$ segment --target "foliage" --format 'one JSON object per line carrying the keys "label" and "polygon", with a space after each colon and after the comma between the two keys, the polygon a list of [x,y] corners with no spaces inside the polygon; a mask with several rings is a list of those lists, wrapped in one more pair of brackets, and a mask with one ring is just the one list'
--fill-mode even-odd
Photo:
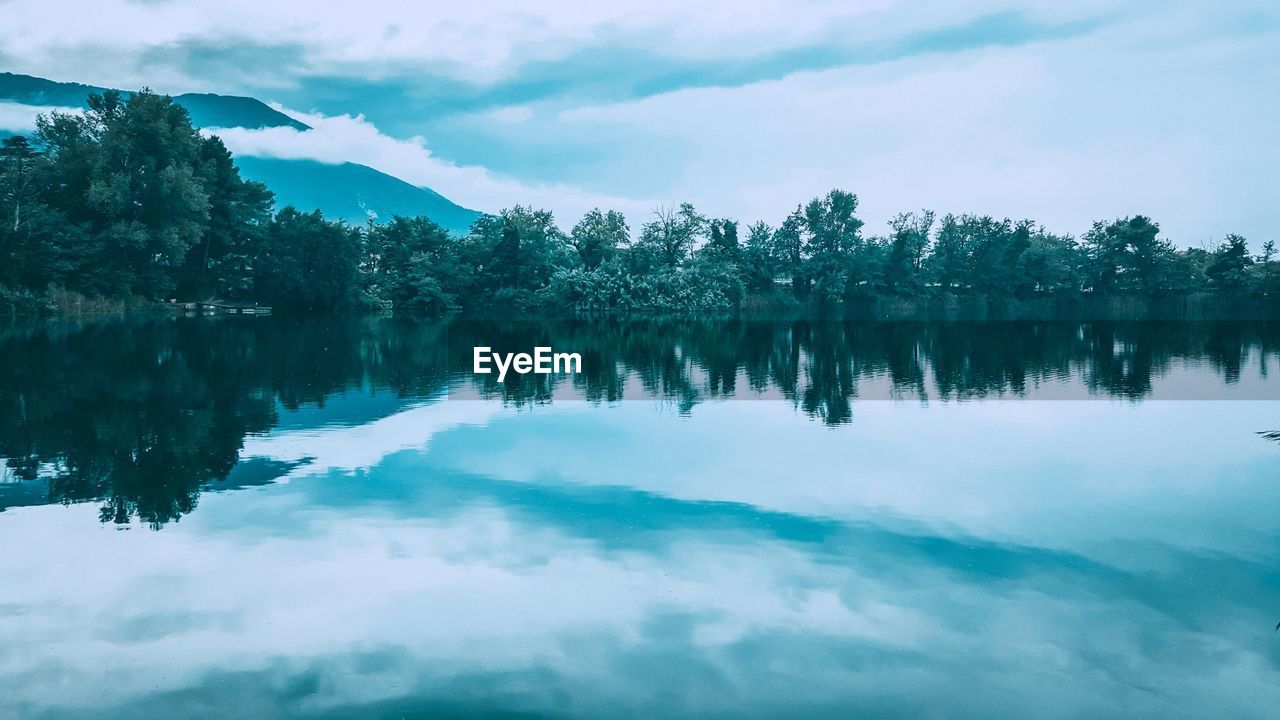
{"label": "foliage", "polygon": [[890,224],[892,230],[890,251],[885,265],[884,278],[888,291],[900,294],[913,294],[920,291],[922,284],[922,270],[923,260],[930,241],[930,235],[934,220],[934,214],[928,210],[917,213],[906,213],[896,216]]}
{"label": "foliage", "polygon": [[613,210],[603,213],[597,207],[586,214],[574,227],[569,237],[569,242],[578,254],[582,266],[589,270],[599,267],[601,263],[613,257],[621,247],[630,243],[630,230],[622,213]]}
{"label": "foliage", "polygon": [[526,311],[532,309],[536,291],[546,286],[558,269],[571,266],[574,252],[566,236],[556,225],[552,212],[517,205],[497,215],[486,215],[477,220],[468,236],[461,241],[457,251],[461,264],[475,273],[466,287],[468,298],[485,298],[491,307],[506,311]]}
{"label": "foliage", "polygon": [[437,316],[448,313],[719,314],[763,306],[824,313],[872,308],[882,298],[927,299],[966,295],[998,301],[1048,296],[1185,293],[1207,290],[1231,296],[1275,292],[1275,246],[1268,241],[1255,259],[1243,237],[1230,235],[1214,250],[1179,250],[1142,214],[1096,223],[1080,239],[1054,234],[1035,223],[968,214],[938,217],[928,209],[895,216],[886,236],[865,237],[857,195],[838,188],[797,207],[775,227],[761,221],[745,227],[732,218],[708,218],[689,203],[658,208],[633,238],[626,218],[618,210],[592,209],[564,233],[551,212],[519,205],[479,218],[462,238],[427,218],[402,218],[356,228],[287,206],[272,215],[274,199],[267,187],[241,178],[233,157],[217,137],[200,135],[184,109],[165,96],[146,91],[93,95],[84,114],[53,113],[38,120],[35,136],[7,138],[0,149],[0,297],[8,308],[81,307],[127,307],[139,301],[220,299],[274,303],[285,308],[332,311],[381,308],[398,314]]}
{"label": "foliage", "polygon": [[326,221],[319,212],[303,213],[290,207],[281,211],[268,228],[256,267],[255,287],[260,297],[269,302],[289,308],[326,311],[351,309],[358,305],[360,244],[360,232],[342,222],[334,223]]}
{"label": "foliage", "polygon": [[1175,267],[1176,252],[1169,241],[1158,237],[1159,226],[1146,217],[1140,215],[1116,220],[1108,224],[1097,221],[1083,239],[1086,255],[1086,282],[1093,290],[1103,292],[1125,290],[1139,291],[1151,293],[1169,289],[1187,269]]}
{"label": "foliage", "polygon": [[761,292],[774,289],[778,278],[785,272],[786,259],[781,252],[776,241],[776,233],[767,223],[760,221],[748,227],[747,241],[742,253],[742,266],[747,290],[751,292]]}
{"label": "foliage", "polygon": [[696,211],[693,205],[684,202],[678,209],[660,208],[654,212],[654,219],[642,226],[638,245],[643,248],[651,248],[662,265],[669,269],[677,266],[688,257],[693,248],[704,236],[708,227],[708,219]]}
{"label": "foliage", "polygon": [[872,279],[875,264],[864,261],[873,257],[865,252],[858,252],[864,248],[860,232],[864,222],[856,217],[857,196],[841,190],[832,190],[827,196],[811,200],[803,209],[801,230],[803,230],[799,272],[803,282],[803,292],[807,293],[813,304],[821,308],[828,308],[839,304],[849,290]]}
{"label": "foliage", "polygon": [[210,195],[204,181],[203,140],[191,124],[185,110],[170,99],[144,90],[126,98],[114,91],[88,97],[88,110],[82,115],[55,113],[38,121],[36,137],[49,161],[44,200],[67,216],[69,223],[83,227],[87,237],[69,249],[75,269],[74,279],[105,294],[137,294],[151,298],[167,298],[176,284],[176,271],[182,264],[189,249],[200,241],[209,226]]}
{"label": "foliage", "polygon": [[273,195],[262,183],[242,180],[230,154],[219,138],[215,136],[204,139],[201,146],[202,178],[209,197],[209,219],[202,238],[189,249],[179,287],[182,297],[220,297],[240,299],[252,296],[255,255],[270,222]]}
{"label": "foliage", "polygon": [[375,302],[384,301],[392,311],[403,314],[440,315],[456,307],[466,288],[469,279],[459,259],[454,240],[446,230],[429,219],[395,217],[390,223],[370,226],[366,234],[363,274],[371,297]]}
{"label": "foliage", "polygon": [[1211,263],[1205,271],[1211,285],[1218,290],[1231,293],[1237,293],[1245,290],[1248,280],[1247,270],[1253,263],[1253,258],[1249,255],[1246,240],[1240,235],[1230,234],[1214,252]]}

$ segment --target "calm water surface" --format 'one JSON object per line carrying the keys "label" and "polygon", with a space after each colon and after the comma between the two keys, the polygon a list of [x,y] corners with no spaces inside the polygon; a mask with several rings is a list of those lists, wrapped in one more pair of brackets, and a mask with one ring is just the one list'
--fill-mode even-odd
{"label": "calm water surface", "polygon": [[[247,318],[0,327],[0,718],[659,717],[1277,717],[1280,693],[1280,446],[1257,433],[1280,428],[1280,326],[1261,324],[435,324]],[[584,374],[572,377],[525,376],[505,385],[469,373],[473,345],[526,350],[537,344],[584,353]]]}

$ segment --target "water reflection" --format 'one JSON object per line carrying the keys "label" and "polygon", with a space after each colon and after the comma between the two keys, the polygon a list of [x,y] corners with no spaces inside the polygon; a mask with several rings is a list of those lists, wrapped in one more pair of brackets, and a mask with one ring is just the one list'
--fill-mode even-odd
{"label": "water reflection", "polygon": [[[495,375],[483,377],[478,384],[483,394],[517,402],[542,402],[567,385],[590,401],[610,401],[642,395],[669,398],[684,412],[705,399],[777,395],[833,425],[850,419],[852,399],[910,398],[939,400],[1042,395],[1055,384],[1069,396],[1104,395],[1140,400],[1152,395],[1155,381],[1186,365],[1197,366],[1195,381],[1206,398],[1241,380],[1247,365],[1254,363],[1252,378],[1264,380],[1280,345],[1280,325],[1272,323],[837,323],[691,322],[677,323],[455,323],[450,330],[452,368],[470,384],[471,347],[488,344],[501,352],[529,351],[535,344],[583,352],[585,373],[569,377],[526,375],[498,383]],[[1254,389],[1279,395],[1263,382]],[[632,379],[640,391],[628,395]]]}
{"label": "water reflection", "polygon": [[[1155,398],[1270,398],[1275,325],[586,324],[410,325],[378,321],[277,321],[166,321],[9,329],[0,335],[0,453],[8,467],[0,496],[0,662],[0,716],[21,718],[654,717],[1268,717],[1280,701],[1280,646],[1272,629],[1280,603],[1279,454],[1255,433],[1277,425],[1274,402],[1153,402]],[[541,344],[585,353],[582,376],[525,378],[506,387],[468,373],[471,344],[520,350]],[[1061,397],[1117,398],[1119,402],[1040,402]],[[135,522],[163,532],[113,532]]]}
{"label": "water reflection", "polygon": [[[635,402],[604,409],[572,401],[522,413],[490,403],[415,403],[380,421],[376,448],[355,424],[293,429],[245,441],[253,462],[288,463],[310,455],[317,465],[294,468],[292,482],[204,497],[200,511],[159,533],[102,533],[85,506],[0,514],[0,544],[39,541],[40,553],[12,552],[0,559],[5,613],[0,614],[0,713],[20,717],[621,717],[1039,716],[1044,717],[1265,717],[1275,705],[1280,657],[1271,629],[1280,597],[1275,449],[1239,429],[1265,415],[1265,403],[1203,403],[1190,418],[1184,404],[1037,403],[955,404],[945,408],[875,402],[854,425],[831,431],[775,403],[712,403],[684,420]],[[401,416],[426,448],[395,437]],[[1049,430],[1032,421],[1046,411],[1055,421]],[[939,458],[909,451],[919,443],[935,449]]]}
{"label": "water reflection", "polygon": [[[167,320],[17,327],[0,331],[0,355],[8,361],[0,380],[0,454],[8,484],[0,484],[0,507],[43,502],[101,501],[100,520],[124,525],[134,518],[156,529],[194,510],[202,490],[244,484],[235,471],[246,436],[267,433],[288,413],[291,423],[362,425],[409,403],[443,396],[497,399],[516,407],[575,396],[597,404],[632,398],[657,398],[686,414],[704,400],[758,398],[781,400],[828,425],[849,423],[858,399],[967,400],[994,397],[1158,397],[1157,382],[1166,379],[1165,397],[1280,397],[1276,383],[1268,383],[1268,367],[1280,346],[1280,325],[1251,323],[772,323],[726,322],[408,324],[369,320],[256,321]],[[470,372],[475,344],[510,353],[543,345],[583,354],[582,375],[509,375],[506,382]],[[254,468],[254,482],[265,482],[262,468]],[[42,491],[18,485],[39,481]]]}

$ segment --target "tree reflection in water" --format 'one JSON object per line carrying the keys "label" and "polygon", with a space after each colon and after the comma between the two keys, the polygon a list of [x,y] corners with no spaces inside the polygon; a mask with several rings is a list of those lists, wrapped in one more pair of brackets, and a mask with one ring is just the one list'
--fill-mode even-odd
{"label": "tree reflection in water", "polygon": [[[405,323],[390,320],[261,318],[257,319],[161,319],[21,326],[0,330],[0,452],[8,482],[0,485],[0,507],[35,502],[101,502],[100,520],[123,525],[135,519],[156,529],[194,510],[203,490],[268,482],[289,468],[238,463],[245,436],[269,432],[279,421],[280,411],[322,406],[335,395],[356,389],[406,399],[431,398],[449,391],[519,405],[549,403],[567,395],[602,404],[633,398],[658,398],[685,413],[707,400],[763,397],[788,402],[805,414],[832,426],[852,421],[855,399],[963,400],[994,397],[1035,397],[1048,385],[1065,386],[1086,394],[1138,400],[1152,395],[1154,382],[1180,363],[1194,363],[1204,382],[1220,388],[1239,382],[1246,363],[1258,363],[1262,377],[1280,345],[1280,325],[1265,323],[934,323],[709,322]],[[472,347],[484,344],[499,352],[527,352],[539,345],[583,355],[583,373],[575,375],[508,375],[507,382],[471,373]],[[44,483],[37,498],[32,483]]]}

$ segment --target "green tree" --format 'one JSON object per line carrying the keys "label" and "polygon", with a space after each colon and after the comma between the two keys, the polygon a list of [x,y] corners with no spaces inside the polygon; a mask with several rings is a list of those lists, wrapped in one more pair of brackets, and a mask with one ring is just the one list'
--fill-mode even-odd
{"label": "green tree", "polygon": [[938,284],[943,292],[955,292],[968,275],[970,250],[966,233],[962,231],[960,218],[952,214],[944,216],[936,235],[936,241],[932,252],[924,263],[934,282]]}
{"label": "green tree", "polygon": [[1121,290],[1133,290],[1151,293],[1169,288],[1171,266],[1177,258],[1171,243],[1159,237],[1159,226],[1146,217],[1139,215],[1116,220],[1108,224],[1098,221],[1082,239],[1088,259],[1086,280],[1090,287],[1099,292],[1111,292]]}
{"label": "green tree", "polygon": [[1029,245],[1029,229],[1026,223],[1015,225],[1008,219],[998,220],[990,216],[963,216],[960,224],[970,256],[967,271],[966,285],[974,292],[989,295],[1011,295],[1019,283],[1018,264],[1021,254]]}
{"label": "green tree", "polygon": [[1079,292],[1083,279],[1083,254],[1075,240],[1069,236],[1059,236],[1040,228],[1031,234],[1028,247],[1023,255],[1023,276],[1029,292],[1062,293]]}
{"label": "green tree", "polygon": [[805,247],[810,257],[826,254],[837,254],[850,252],[861,240],[860,231],[864,223],[856,217],[858,200],[856,195],[835,188],[825,196],[811,200],[803,209],[804,227],[807,233]]}
{"label": "green tree", "polygon": [[50,284],[66,283],[70,269],[68,247],[76,245],[83,240],[82,228],[71,224],[63,214],[49,207],[43,198],[48,189],[49,162],[21,135],[5,139],[0,147],[0,285],[28,291],[38,291]]}
{"label": "green tree", "polygon": [[532,308],[535,292],[547,286],[555,272],[571,265],[574,252],[566,235],[556,226],[552,212],[516,205],[496,215],[483,216],[473,224],[471,231],[461,244],[461,257],[464,264],[474,269],[474,279],[461,303],[465,307],[488,307],[524,310]]}
{"label": "green tree", "polygon": [[777,269],[780,276],[790,280],[793,295],[798,298],[808,294],[808,279],[804,271],[804,224],[805,220],[802,208],[798,206],[783,222],[774,234],[774,255],[779,264]]}
{"label": "green tree", "polygon": [[743,262],[744,280],[749,291],[760,292],[774,290],[775,280],[781,273],[785,260],[781,257],[776,244],[774,231],[766,222],[760,221],[748,227],[747,238],[743,252]]}
{"label": "green tree", "polygon": [[53,179],[49,202],[65,213],[72,223],[85,223],[94,242],[75,248],[77,271],[98,290],[113,294],[135,293],[150,298],[167,298],[175,286],[177,273],[189,249],[200,241],[209,223],[210,198],[202,180],[202,138],[192,126],[187,111],[170,99],[145,90],[124,97],[116,91],[90,95],[84,115],[56,113],[37,119],[37,138],[52,162]]}
{"label": "green tree", "polygon": [[911,294],[920,291],[922,284],[921,272],[926,251],[928,247],[935,214],[928,210],[917,213],[901,213],[890,221],[892,232],[889,251],[884,274],[884,278],[888,291],[901,294]]}
{"label": "green tree", "polygon": [[1276,249],[1274,241],[1269,240],[1263,243],[1262,251],[1256,259],[1260,269],[1259,290],[1264,296],[1270,294],[1272,287],[1272,281],[1273,277],[1272,264],[1276,256]]}
{"label": "green tree", "polygon": [[431,220],[421,217],[408,218],[395,216],[390,223],[371,226],[365,235],[366,278],[376,299],[384,300],[396,314],[439,316],[459,306],[461,296],[467,284],[467,272],[459,261],[457,245],[447,230]]}
{"label": "green tree", "polygon": [[349,310],[358,305],[361,243],[359,231],[342,222],[327,222],[319,211],[304,213],[287,206],[278,213],[268,227],[259,259],[255,266],[255,292],[257,296],[275,304],[289,308],[323,311]]}
{"label": "green tree", "polygon": [[836,188],[823,197],[811,200],[803,209],[805,235],[803,272],[809,293],[818,306],[831,306],[836,304],[847,294],[849,287],[868,280],[867,268],[851,267],[851,254],[862,242],[860,231],[864,223],[856,215],[858,200],[854,194]]}
{"label": "green tree", "polygon": [[717,219],[710,222],[710,237],[706,247],[711,251],[720,253],[731,258],[738,258],[741,248],[738,232],[738,222],[728,219]]}
{"label": "green tree", "polygon": [[209,220],[201,239],[188,250],[182,278],[177,292],[180,297],[197,299],[211,296],[243,300],[251,292],[253,284],[253,264],[271,218],[274,196],[263,184],[242,179],[229,151],[217,136],[203,138],[200,151],[202,180],[209,196]]}
{"label": "green tree", "polygon": [[654,219],[643,226],[638,244],[652,249],[662,264],[670,268],[674,268],[687,258],[694,247],[706,234],[708,227],[708,219],[696,211],[693,205],[683,202],[678,209],[660,208],[654,211]]}
{"label": "green tree", "polygon": [[593,270],[616,253],[618,249],[630,243],[630,230],[622,213],[611,210],[604,214],[597,208],[585,214],[572,230],[569,237],[569,243],[577,253],[584,268]]}
{"label": "green tree", "polygon": [[33,149],[25,136],[13,136],[4,139],[0,146],[0,200],[4,208],[4,216],[0,220],[11,233],[16,233],[22,228],[23,210],[35,201],[37,190],[36,171],[43,157]]}
{"label": "green tree", "polygon": [[1206,282],[1205,272],[1207,265],[1193,252],[1171,250],[1158,267],[1158,274],[1154,291],[1161,292],[1186,293],[1204,289]]}
{"label": "green tree", "polygon": [[1238,293],[1246,289],[1248,281],[1248,269],[1253,263],[1253,259],[1249,254],[1246,239],[1236,234],[1229,234],[1214,252],[1212,261],[1206,270],[1206,275],[1212,287],[1220,291],[1230,293]]}

